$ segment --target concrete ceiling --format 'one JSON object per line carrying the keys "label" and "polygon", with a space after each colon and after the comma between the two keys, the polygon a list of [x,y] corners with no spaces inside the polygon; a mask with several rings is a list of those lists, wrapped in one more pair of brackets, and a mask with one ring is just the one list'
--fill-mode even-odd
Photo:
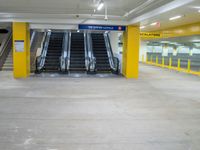
{"label": "concrete ceiling", "polygon": [[[142,21],[141,22],[141,26],[146,26],[146,28],[144,29],[141,30],[143,31],[155,31],[164,29],[169,28],[170,28],[182,25],[190,24],[198,22],[200,22],[200,13],[198,12],[200,9],[200,0],[195,0],[185,5],[184,5],[172,10],[165,13],[163,13],[154,17],[149,18]],[[175,16],[179,16],[178,15],[184,16],[182,18],[172,21],[171,21],[168,19]],[[158,22],[160,23],[160,27],[158,26],[151,26],[150,24],[154,22]]]}
{"label": "concrete ceiling", "polygon": [[[200,21],[200,13],[190,6],[200,6],[200,0],[135,0],[104,0],[108,10],[108,20],[105,20],[105,9],[103,9],[94,13],[96,6],[98,0],[0,0],[0,22],[4,22],[21,21],[30,22],[33,26],[42,25],[51,25],[51,27],[55,25],[59,25],[61,29],[65,25],[76,25],[81,23],[90,24],[106,24],[121,25],[136,24],[147,25],[155,21],[159,21],[162,23],[160,29],[171,27],[176,24],[177,25],[194,22],[195,21]],[[179,14],[186,14],[183,21],[174,23],[168,21],[169,16],[172,16],[178,13]],[[151,31],[158,30],[157,28],[148,27],[143,31]]]}

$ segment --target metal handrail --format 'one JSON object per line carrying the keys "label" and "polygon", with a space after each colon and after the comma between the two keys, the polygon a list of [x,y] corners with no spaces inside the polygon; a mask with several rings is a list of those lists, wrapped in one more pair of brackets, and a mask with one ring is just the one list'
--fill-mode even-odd
{"label": "metal handrail", "polygon": [[62,56],[60,58],[60,68],[62,72],[66,72],[66,63],[67,65],[66,61],[68,50],[68,45],[69,33],[67,32],[65,32],[64,35],[62,47]]}
{"label": "metal handrail", "polygon": [[71,32],[69,32],[68,42],[67,55],[65,62],[66,62],[67,70],[68,72],[70,67],[70,62],[71,48]]}
{"label": "metal handrail", "polygon": [[36,58],[36,71],[39,72],[44,68],[44,66],[46,58],[48,48],[51,34],[51,31],[48,31],[45,37],[45,42],[43,43],[43,47],[41,55]]}
{"label": "metal handrail", "polygon": [[34,40],[36,35],[36,31],[33,31],[32,36],[31,34],[30,47],[32,47],[33,43]]}
{"label": "metal handrail", "polygon": [[88,52],[89,62],[88,67],[90,72],[95,72],[96,70],[96,58],[94,57],[93,48],[92,44],[91,33],[87,33],[87,42]]}
{"label": "metal handrail", "polygon": [[89,67],[90,59],[88,55],[88,51],[87,38],[87,34],[88,33],[84,32],[84,44],[85,58],[85,62],[86,70],[89,71]]}
{"label": "metal handrail", "polygon": [[108,33],[104,33],[105,45],[106,43],[107,52],[109,60],[110,65],[112,69],[115,73],[119,73],[119,60],[116,56],[115,58],[113,53],[111,44],[110,39]]}
{"label": "metal handrail", "polygon": [[5,53],[4,52],[6,49],[12,37],[12,33],[11,30],[7,36],[7,38],[5,38],[1,47],[0,48],[1,48],[0,51],[0,57],[3,57],[1,56]]}

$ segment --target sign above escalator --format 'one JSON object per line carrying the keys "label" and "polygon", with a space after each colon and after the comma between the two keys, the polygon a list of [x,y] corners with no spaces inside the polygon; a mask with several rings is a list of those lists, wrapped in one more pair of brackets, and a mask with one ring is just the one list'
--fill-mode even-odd
{"label": "sign above escalator", "polygon": [[80,24],[79,26],[79,30],[91,30],[106,31],[125,31],[126,30],[126,26],[112,26],[108,25],[110,26],[104,25],[90,25]]}

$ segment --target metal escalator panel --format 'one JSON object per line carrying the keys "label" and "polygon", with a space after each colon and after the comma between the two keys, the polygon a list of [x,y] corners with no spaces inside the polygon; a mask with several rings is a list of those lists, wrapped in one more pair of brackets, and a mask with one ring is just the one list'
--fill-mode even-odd
{"label": "metal escalator panel", "polygon": [[46,57],[45,61],[44,70],[47,72],[59,72],[60,70],[60,58],[62,54],[62,47],[63,43],[64,33],[58,32],[53,32],[51,35],[49,43]]}
{"label": "metal escalator panel", "polygon": [[72,33],[71,36],[71,41],[70,58],[70,69],[68,70],[78,72],[86,71],[85,59],[85,55],[84,38],[84,33]]}
{"label": "metal escalator panel", "polygon": [[110,72],[111,70],[111,69],[110,65],[107,51],[105,42],[103,32],[102,34],[100,33],[94,33],[90,36],[92,36],[92,43],[94,56],[96,59],[96,68],[97,72]]}

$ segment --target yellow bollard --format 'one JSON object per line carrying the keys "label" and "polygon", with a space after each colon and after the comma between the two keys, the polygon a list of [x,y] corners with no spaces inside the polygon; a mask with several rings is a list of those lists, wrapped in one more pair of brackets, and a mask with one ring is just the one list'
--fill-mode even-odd
{"label": "yellow bollard", "polygon": [[188,60],[188,72],[192,71],[191,70],[191,62],[189,58]]}
{"label": "yellow bollard", "polygon": [[181,68],[181,61],[182,60],[178,59],[178,65],[177,68],[179,72]]}
{"label": "yellow bollard", "polygon": [[162,65],[163,69],[165,65],[165,60],[163,56],[162,58]]}
{"label": "yellow bollard", "polygon": [[172,67],[172,58],[170,56],[169,61],[169,69],[173,68]]}
{"label": "yellow bollard", "polygon": [[156,65],[158,65],[158,56],[156,56]]}
{"label": "yellow bollard", "polygon": [[144,53],[142,56],[142,61],[144,64]]}

